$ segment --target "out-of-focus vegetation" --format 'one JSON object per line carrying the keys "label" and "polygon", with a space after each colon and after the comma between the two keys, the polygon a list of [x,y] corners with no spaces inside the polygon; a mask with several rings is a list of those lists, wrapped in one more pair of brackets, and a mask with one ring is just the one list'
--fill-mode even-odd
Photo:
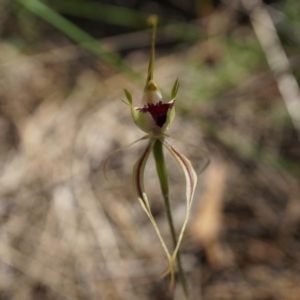
{"label": "out-of-focus vegetation", "polygon": [[[14,0],[1,0],[0,8],[0,299],[183,299],[179,288],[173,293],[168,291],[168,282],[159,277],[165,266],[163,253],[151,227],[131,192],[131,170],[143,146],[136,145],[113,156],[109,165],[109,176],[121,186],[122,196],[104,180],[100,164],[110,152],[142,136],[132,123],[129,109],[122,102],[122,88],[131,89],[136,105],[141,100],[149,53],[150,35],[145,19],[154,13],[160,16],[154,77],[162,91],[170,89],[177,76],[180,80],[176,122],[169,133],[195,146],[184,146],[178,141],[178,147],[197,164],[201,159],[201,148],[210,152],[211,166],[200,177],[188,235],[183,242],[182,257],[193,299],[298,299],[300,292],[300,187],[300,133],[297,127],[297,108],[292,115],[286,108],[289,83],[280,85],[285,77],[299,82],[299,48],[300,4],[296,0],[256,2],[256,12],[267,12],[276,28],[274,47],[279,47],[288,59],[278,57],[290,66],[275,73],[270,62],[273,53],[266,51],[257,37],[259,30],[267,33],[264,21],[253,18],[254,12],[245,1],[160,1]],[[147,190],[159,225],[168,239],[169,233],[154,167],[147,170]],[[170,183],[175,221],[179,229],[183,219],[184,184],[170,161]],[[265,37],[272,42],[273,30]],[[295,108],[300,101],[293,93]]]}

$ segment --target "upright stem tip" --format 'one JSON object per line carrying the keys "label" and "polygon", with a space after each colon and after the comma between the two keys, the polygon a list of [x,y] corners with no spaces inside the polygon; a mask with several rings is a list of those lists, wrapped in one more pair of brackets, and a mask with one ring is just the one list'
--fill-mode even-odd
{"label": "upright stem tip", "polygon": [[148,72],[146,84],[145,89],[145,91],[153,91],[157,90],[157,88],[153,80],[154,58],[155,60],[155,45],[156,31],[157,27],[158,19],[157,15],[151,15],[148,19],[148,24],[152,26],[152,33],[151,50],[148,68]]}

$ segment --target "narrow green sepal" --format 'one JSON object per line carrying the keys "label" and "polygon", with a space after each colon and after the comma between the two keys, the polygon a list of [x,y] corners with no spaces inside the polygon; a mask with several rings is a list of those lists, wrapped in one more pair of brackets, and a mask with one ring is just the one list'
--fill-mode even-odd
{"label": "narrow green sepal", "polygon": [[167,118],[165,123],[162,128],[162,133],[164,133],[169,127],[173,121],[175,117],[176,113],[175,112],[175,106],[172,107],[172,108],[168,110],[167,114]]}
{"label": "narrow green sepal", "polygon": [[125,94],[129,104],[132,105],[132,97],[128,90],[124,89],[123,90]]}
{"label": "narrow green sepal", "polygon": [[139,159],[138,159],[133,168],[133,175],[132,179],[133,185],[133,190],[139,201],[143,209],[147,215],[151,222],[155,230],[163,248],[167,257],[169,264],[168,269],[168,273],[171,277],[170,286],[173,288],[175,281],[175,276],[172,257],[168,249],[162,236],[159,228],[153,215],[151,210],[149,201],[145,190],[144,183],[144,176],[145,168],[149,155],[151,152],[155,143],[156,143],[156,139],[150,139],[148,144],[146,148]]}
{"label": "narrow green sepal", "polygon": [[171,93],[171,99],[172,99],[176,98],[179,87],[179,82],[178,78],[177,78],[173,86]]}

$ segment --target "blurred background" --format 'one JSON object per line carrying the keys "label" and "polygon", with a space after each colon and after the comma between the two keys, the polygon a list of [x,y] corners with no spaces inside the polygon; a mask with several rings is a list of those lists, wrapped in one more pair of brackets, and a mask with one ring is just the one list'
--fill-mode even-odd
{"label": "blurred background", "polygon": [[[141,102],[149,54],[151,33],[146,21],[149,14],[157,14],[160,20],[157,36],[157,45],[154,77],[167,101],[175,78],[181,79],[176,109],[177,117],[169,133],[184,140],[173,143],[197,165],[203,161],[203,150],[209,153],[211,164],[200,176],[189,226],[182,244],[182,258],[192,299],[300,299],[300,95],[299,91],[300,69],[300,2],[296,0],[222,0],[168,0],[162,1],[138,0],[0,0],[0,299],[83,299],[131,299],[184,299],[179,285],[173,293],[168,290],[168,279],[161,279],[160,275],[167,265],[163,251],[152,227],[131,190],[132,167],[145,146],[145,141],[124,149],[111,157],[107,166],[107,176],[121,188],[116,189],[104,180],[101,162],[112,152],[144,135],[132,122],[129,109],[122,101],[124,87],[132,93],[135,105]],[[146,170],[146,189],[159,226],[171,247],[168,227],[153,163],[151,158]],[[185,207],[185,184],[179,168],[167,157],[170,174],[172,208],[177,229],[182,225]]]}

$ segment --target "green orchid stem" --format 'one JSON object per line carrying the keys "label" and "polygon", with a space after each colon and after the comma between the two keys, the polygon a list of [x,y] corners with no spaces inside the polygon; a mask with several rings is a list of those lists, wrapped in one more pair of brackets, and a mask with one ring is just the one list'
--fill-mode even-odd
{"label": "green orchid stem", "polygon": [[[159,179],[164,200],[170,229],[174,247],[176,247],[177,243],[177,239],[171,210],[169,198],[169,191],[168,178],[166,166],[163,151],[163,141],[157,139],[153,147],[153,153],[156,165],[156,167]],[[186,278],[182,266],[180,253],[178,250],[177,257],[178,271],[180,280],[187,300],[188,298],[188,290]]]}

